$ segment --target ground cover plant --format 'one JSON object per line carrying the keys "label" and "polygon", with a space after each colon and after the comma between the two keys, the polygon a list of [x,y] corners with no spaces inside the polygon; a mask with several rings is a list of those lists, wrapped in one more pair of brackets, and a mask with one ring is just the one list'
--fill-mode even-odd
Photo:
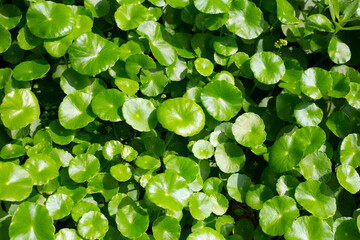
{"label": "ground cover plant", "polygon": [[0,175],[0,239],[28,240],[111,239],[265,240],[270,239],[303,240],[360,239],[359,177],[360,157],[360,31],[360,8],[358,0],[67,0],[53,1],[3,0],[0,4]]}

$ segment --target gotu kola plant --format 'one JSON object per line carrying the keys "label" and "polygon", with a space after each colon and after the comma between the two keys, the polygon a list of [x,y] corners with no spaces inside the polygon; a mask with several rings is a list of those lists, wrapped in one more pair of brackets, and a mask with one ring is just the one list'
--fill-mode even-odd
{"label": "gotu kola plant", "polygon": [[360,185],[360,93],[359,52],[360,8],[358,0],[192,0],[103,0],[13,1],[1,0],[0,5],[0,197],[0,239],[59,240],[64,239],[126,239],[251,240],[276,239],[297,240],[360,239],[359,195]]}

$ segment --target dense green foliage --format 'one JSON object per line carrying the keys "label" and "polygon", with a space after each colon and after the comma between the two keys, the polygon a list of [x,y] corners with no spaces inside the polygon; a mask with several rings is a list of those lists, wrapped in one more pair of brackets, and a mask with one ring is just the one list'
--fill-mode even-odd
{"label": "dense green foliage", "polygon": [[360,5],[358,0],[60,0],[53,1],[31,0],[0,1],[0,239],[55,240],[97,239],[216,240],[284,239],[289,240],[347,240],[360,239],[360,126],[360,31]]}

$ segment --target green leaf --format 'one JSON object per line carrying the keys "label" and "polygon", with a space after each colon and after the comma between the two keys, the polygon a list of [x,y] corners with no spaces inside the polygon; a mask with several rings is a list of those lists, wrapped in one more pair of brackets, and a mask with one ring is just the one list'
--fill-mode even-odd
{"label": "green leaf", "polygon": [[124,31],[128,31],[136,28],[143,22],[148,19],[149,12],[147,8],[140,4],[123,4],[116,10],[115,15],[115,21],[117,25],[120,29]]}
{"label": "green leaf", "polygon": [[259,222],[262,229],[266,234],[273,236],[282,236],[291,225],[294,220],[299,216],[299,211],[293,198],[286,196],[276,196],[271,199],[267,201],[263,204],[263,208],[260,211],[259,215],[260,219]]}
{"label": "green leaf", "polygon": [[231,5],[229,12],[229,18],[225,25],[229,31],[244,39],[252,39],[256,38],[263,32],[264,28],[264,20],[262,11],[258,8],[256,6],[254,3],[247,0],[234,0]]}
{"label": "green leaf", "polygon": [[328,46],[328,53],[331,60],[336,64],[343,64],[347,62],[351,59],[351,51],[347,44],[343,42],[339,39],[337,37],[333,36],[330,41],[330,42]]}
{"label": "green leaf", "polygon": [[129,180],[132,176],[132,172],[130,167],[128,165],[122,164],[121,163],[116,165],[115,165],[110,168],[110,172],[113,177],[120,182],[125,182]]}
{"label": "green leaf", "polygon": [[348,94],[346,95],[346,99],[351,106],[357,109],[360,109],[360,84],[356,82],[351,82],[350,85],[350,90]]}
{"label": "green leaf", "polygon": [[0,47],[0,53],[4,53],[5,52],[10,48],[11,44],[11,35],[9,31],[3,26],[0,23],[0,40],[1,38]]}
{"label": "green leaf", "polygon": [[344,218],[346,219],[342,219],[342,220],[338,226],[335,225],[336,223],[335,221],[334,225],[335,237],[335,239],[341,240],[352,239],[356,239],[360,237],[360,234],[357,225],[356,219],[352,218]]}
{"label": "green leaf", "polygon": [[13,76],[16,80],[21,81],[29,81],[41,78],[43,78],[50,69],[50,65],[48,63],[44,58],[40,57],[29,61],[24,61],[14,67],[13,72]]}
{"label": "green leaf", "polygon": [[166,170],[172,170],[176,172],[188,182],[189,184],[193,182],[199,174],[199,170],[200,170],[198,165],[196,162],[189,158],[177,156],[175,156],[166,161]]}
{"label": "green leaf", "polygon": [[119,206],[119,208],[116,214],[116,221],[117,227],[122,234],[126,237],[133,239],[139,237],[144,233],[145,233],[148,227],[149,223],[149,217],[147,213],[128,197],[127,197],[122,200]]}
{"label": "green leaf", "polygon": [[118,181],[114,178],[112,176],[110,173],[105,173],[101,172],[103,173],[98,173],[94,176],[89,179],[88,181],[88,185],[87,192],[91,194],[97,193],[101,193],[105,199],[107,203],[112,197],[118,193],[119,189]]}
{"label": "green leaf", "polygon": [[8,159],[15,158],[26,155],[27,152],[25,148],[22,146],[21,145],[8,143],[9,144],[7,144],[1,148],[0,155],[1,158],[4,159]]}
{"label": "green leaf", "polygon": [[152,69],[150,70],[143,70],[142,69],[140,78],[141,80],[141,84],[140,89],[143,94],[150,97],[154,97],[157,96],[162,93],[164,89],[168,83],[168,80],[164,73],[163,69]]}
{"label": "green leaf", "polygon": [[123,145],[120,141],[114,140],[110,140],[105,143],[103,148],[102,151],[103,155],[106,160],[116,160],[120,158],[118,157],[123,151]]}
{"label": "green leaf", "polygon": [[28,171],[33,179],[35,185],[42,185],[47,183],[51,180],[59,176],[58,167],[59,169],[58,165],[53,158],[43,153],[39,153],[34,155],[27,159],[24,165],[23,164],[24,169]]}
{"label": "green leaf", "polygon": [[214,229],[207,227],[202,227],[204,228],[200,228],[193,232],[188,236],[187,240],[210,240],[208,239],[215,240],[225,240],[224,236],[219,232],[214,230]]}
{"label": "green leaf", "polygon": [[4,126],[12,130],[16,129],[20,129],[25,127],[36,120],[40,117],[40,107],[37,99],[34,93],[29,90],[25,89],[17,89],[10,92],[4,97],[0,106],[1,121],[3,122]]}
{"label": "green leaf", "polygon": [[332,80],[331,76],[329,72],[325,70],[320,68],[314,67],[315,68],[310,68],[306,70],[303,74],[301,79],[302,83],[301,88],[302,92],[307,96],[315,100],[322,98],[331,89],[332,81]]}
{"label": "green leaf", "polygon": [[44,43],[44,47],[49,54],[50,55],[53,57],[59,58],[63,56],[67,53],[68,48],[71,46],[72,42],[74,39],[75,38],[71,34],[56,40],[45,40]]}
{"label": "green leaf", "polygon": [[195,157],[199,159],[207,159],[211,158],[214,154],[214,149],[210,142],[205,140],[197,140],[192,147],[192,151]]}
{"label": "green leaf", "polygon": [[194,5],[199,11],[204,13],[211,14],[225,13],[229,11],[232,0],[194,0]]}
{"label": "green leaf", "polygon": [[327,17],[321,14],[314,14],[310,16],[307,19],[306,25],[310,28],[312,28],[319,31],[329,32],[333,32],[334,30],[333,24],[331,22]]}
{"label": "green leaf", "polygon": [[326,125],[333,134],[340,138],[344,138],[349,134],[352,132],[351,122],[349,117],[343,112],[341,111],[336,111],[338,112],[333,112],[328,118],[326,122]]}
{"label": "green leaf", "polygon": [[9,233],[10,238],[13,239],[46,240],[55,239],[54,232],[55,234],[55,228],[53,224],[53,220],[49,214],[49,212],[44,206],[29,202],[26,201],[19,205],[14,214],[12,219],[12,223],[10,224]]}
{"label": "green leaf", "polygon": [[229,202],[227,198],[222,194],[218,192],[214,192],[209,195],[212,205],[212,212],[215,214],[220,216],[225,214],[229,207]]}
{"label": "green leaf", "polygon": [[216,148],[215,155],[215,160],[217,165],[222,172],[229,173],[234,173],[240,171],[241,169],[245,164],[245,155],[243,152],[242,148],[236,144],[231,142],[225,142],[227,143],[223,143],[219,144]]}
{"label": "green leaf", "polygon": [[180,238],[181,231],[181,227],[179,223],[175,218],[168,216],[164,216],[157,219],[153,222],[152,229],[153,234],[155,239],[162,240],[176,240]]}
{"label": "green leaf", "polygon": [[309,154],[300,161],[299,166],[303,176],[306,180],[312,179],[324,182],[326,182],[330,179],[332,170],[332,165],[330,160],[324,152],[320,151],[316,151],[310,154]]}
{"label": "green leaf", "polygon": [[0,71],[0,89],[3,89],[8,81],[11,79],[13,73],[12,69],[8,68],[1,68]]}
{"label": "green leaf", "polygon": [[360,166],[360,160],[359,156],[360,152],[360,139],[358,134],[354,133],[353,133],[346,136],[341,143],[340,150],[340,162],[343,164],[347,164],[352,166],[356,168]]}
{"label": "green leaf", "polygon": [[132,99],[125,101],[122,108],[122,112],[127,124],[128,124],[135,129],[142,132],[146,132],[156,127],[157,123],[156,113],[155,108],[153,104],[150,100],[139,98],[135,98],[137,99]]}
{"label": "green leaf", "polygon": [[60,123],[58,119],[56,119],[51,122],[50,121],[49,127],[47,130],[53,142],[60,145],[66,145],[73,141],[75,137],[75,131],[73,130],[65,129]]}
{"label": "green leaf", "polygon": [[302,126],[316,126],[321,122],[323,117],[323,113],[321,109],[315,103],[307,102],[303,102],[296,105],[294,112],[294,115],[296,119],[297,122]]}
{"label": "green leaf", "polygon": [[77,91],[66,96],[61,103],[59,107],[59,111],[58,113],[59,117],[59,121],[62,126],[67,129],[74,129],[83,128],[95,119],[95,117],[92,111],[90,106],[92,98],[89,94],[84,93]]}
{"label": "green leaf", "polygon": [[185,179],[181,177],[175,172],[167,172],[165,173],[158,174],[151,178],[146,186],[146,195],[150,201],[154,203],[160,207],[174,211],[181,211],[187,203],[190,196],[190,190],[189,190]]}
{"label": "green leaf", "polygon": [[81,237],[80,237],[75,229],[63,228],[59,230],[55,236],[55,239],[58,240],[65,240],[69,239],[76,240],[81,240]]}
{"label": "green leaf", "polygon": [[306,182],[300,183],[296,189],[295,194],[296,201],[308,211],[315,216],[323,219],[331,217],[335,214],[336,210],[336,200],[334,195],[329,186],[324,183],[320,182],[316,180],[307,180]]}
{"label": "green leaf", "polygon": [[166,100],[158,107],[157,112],[157,117],[162,126],[170,131],[172,131],[181,136],[187,137],[188,136],[192,136],[200,132],[203,128],[205,124],[205,116],[202,108],[193,101],[189,99],[183,98],[174,98]]}
{"label": "green leaf", "polygon": [[354,168],[350,165],[343,164],[337,168],[337,173],[336,171],[337,178],[341,186],[343,187],[352,194],[356,194],[360,189],[360,177],[358,173],[355,168]]}
{"label": "green leaf", "polygon": [[250,206],[253,209],[260,210],[263,206],[264,202],[265,202],[273,197],[274,197],[274,195],[272,191],[269,187],[266,186],[261,184],[256,184],[258,185],[253,185],[251,186],[246,194],[245,200],[246,204]]}
{"label": "green leaf", "polygon": [[24,200],[29,196],[32,191],[33,185],[33,180],[29,173],[20,166],[10,162],[0,162],[0,170],[2,173],[0,176],[0,189],[1,187],[0,196],[1,201],[20,201]]}
{"label": "green leaf", "polygon": [[232,131],[235,137],[235,140],[240,144],[246,147],[254,147],[259,145],[263,143],[266,139],[265,125],[263,120],[260,116],[255,113],[249,112],[250,113],[245,113],[239,116],[236,120],[232,127]]}
{"label": "green leaf", "polygon": [[303,239],[314,240],[319,239],[330,240],[334,239],[334,234],[331,229],[331,228],[328,224],[328,223],[323,220],[313,216],[301,216],[292,223],[291,227],[289,227],[285,234],[285,238],[289,240],[294,240]]}
{"label": "green leaf", "polygon": [[48,210],[51,217],[55,220],[61,219],[69,215],[71,210],[74,205],[74,203],[72,199],[67,195],[59,193],[58,193],[51,195],[47,200],[45,205]]}
{"label": "green leaf", "polygon": [[211,61],[205,58],[197,58],[194,63],[195,63],[195,67],[198,72],[203,76],[208,76],[212,74],[214,66],[213,65]]}
{"label": "green leaf", "polygon": [[247,175],[235,173],[231,175],[228,179],[227,184],[227,188],[229,196],[239,202],[245,202],[245,200],[246,194],[252,184],[251,180]]}
{"label": "green leaf", "polygon": [[75,222],[78,222],[81,217],[86,213],[92,211],[100,211],[99,207],[97,206],[97,202],[95,201],[91,198],[85,198],[76,203],[71,210],[71,216]]}
{"label": "green leaf", "polygon": [[230,36],[225,36],[223,37],[218,37],[214,39],[213,46],[215,51],[219,54],[225,56],[230,56],[234,54],[238,51],[238,47],[235,38]]}
{"label": "green leaf", "polygon": [[92,15],[97,18],[104,17],[110,10],[110,4],[108,0],[84,0],[84,6],[91,11]]}
{"label": "green leaf", "polygon": [[121,112],[121,108],[123,104],[125,101],[125,94],[115,89],[108,89],[96,95],[93,99],[91,103],[91,106],[94,113],[102,120],[115,122],[122,121],[123,119]]}
{"label": "green leaf", "polygon": [[77,38],[75,40],[68,50],[70,60],[72,64],[72,68],[78,72],[82,74],[93,76],[105,71],[115,64],[118,59],[120,55],[120,50],[118,46],[114,43],[106,39],[95,33],[89,32],[81,35]]}
{"label": "green leaf", "polygon": [[160,167],[161,165],[161,164],[160,160],[156,158],[149,155],[141,155],[143,156],[139,156],[134,162],[137,166],[143,169],[152,170],[154,170]]}
{"label": "green leaf", "polygon": [[213,80],[204,87],[201,93],[201,98],[202,102],[206,109],[208,113],[218,121],[228,121],[235,116],[236,116],[241,109],[243,101],[243,99],[241,91],[230,83],[225,80],[219,80],[215,81]]}
{"label": "green leaf", "polygon": [[71,8],[63,4],[60,4],[49,1],[42,2],[38,2],[31,4],[27,12],[26,17],[27,21],[27,25],[31,32],[36,36],[40,38],[51,39],[65,36],[71,33],[75,26],[75,17],[74,13]]}
{"label": "green leaf", "polygon": [[131,79],[123,78],[116,78],[115,81],[115,85],[124,93],[128,95],[132,95],[136,94],[139,89],[139,83],[136,81]]}
{"label": "green leaf", "polygon": [[70,178],[74,181],[78,183],[80,183],[84,182],[88,180],[96,174],[100,169],[100,164],[98,159],[93,155],[85,153],[84,153],[77,156],[70,161],[69,166],[69,170],[68,168]]}
{"label": "green leaf", "polygon": [[209,196],[204,193],[200,192],[199,192],[192,195],[191,195],[189,203],[189,207],[191,216],[198,220],[203,220],[208,217],[209,217],[212,212],[212,204],[210,199]]}
{"label": "green leaf", "polygon": [[331,76],[333,81],[332,83],[332,87],[329,91],[328,94],[330,97],[341,98],[345,97],[349,92],[350,90],[350,78],[344,74],[337,72],[330,71]]}
{"label": "green leaf", "polygon": [[78,231],[81,236],[87,239],[100,239],[104,237],[109,228],[109,226],[107,218],[101,213],[97,211],[91,211],[86,213],[80,218],[80,219],[78,223],[77,228]]}
{"label": "green leaf", "polygon": [[16,5],[10,4],[5,4],[0,7],[0,25],[2,25],[8,30],[12,29],[15,27],[19,24],[22,17],[22,14],[20,10]]}
{"label": "green leaf", "polygon": [[254,54],[251,58],[250,63],[250,65],[251,69],[254,74],[255,78],[260,82],[268,85],[275,84],[281,80],[285,73],[285,66],[283,60],[279,56],[274,53],[270,52],[262,52]]}
{"label": "green leaf", "polygon": [[299,23],[299,20],[296,18],[295,11],[292,5],[286,0],[276,0],[277,8],[277,17],[281,23],[282,22],[284,24],[294,24]]}

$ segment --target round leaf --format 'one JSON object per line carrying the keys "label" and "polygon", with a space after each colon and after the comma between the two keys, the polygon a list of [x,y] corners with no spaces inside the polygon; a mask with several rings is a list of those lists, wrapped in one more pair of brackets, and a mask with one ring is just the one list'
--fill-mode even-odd
{"label": "round leaf", "polygon": [[55,228],[53,224],[53,220],[49,214],[49,212],[44,206],[29,202],[26,201],[19,205],[14,214],[10,226],[9,231],[9,235],[11,239],[30,239],[45,240],[54,239]]}
{"label": "round leaf", "polygon": [[240,171],[240,170],[245,164],[245,159],[246,161],[245,155],[241,147],[234,143],[230,142],[226,142],[221,144],[216,147],[215,156],[215,160],[217,165],[220,169],[222,172],[229,173],[234,173]]}
{"label": "round leaf", "polygon": [[197,163],[191,159],[190,158],[182,157],[175,156],[167,161],[166,164],[166,169],[170,169],[175,171],[189,183],[193,182],[199,174],[199,167]]}
{"label": "round leaf", "polygon": [[115,89],[108,89],[96,95],[93,99],[91,103],[91,106],[94,113],[101,119],[107,121],[117,122],[123,120],[122,114],[121,113],[121,109],[120,109],[125,101],[125,94]]}
{"label": "round leaf", "polygon": [[56,220],[61,219],[65,217],[70,214],[70,212],[74,204],[73,200],[67,195],[59,193],[58,193],[51,195],[47,200],[45,205],[53,219]]}
{"label": "round leaf", "polygon": [[338,112],[333,112],[328,118],[326,122],[326,125],[333,134],[340,138],[344,138],[349,134],[352,132],[351,122],[349,117],[343,112],[341,111],[336,111]]}
{"label": "round leaf", "polygon": [[324,152],[320,151],[314,151],[316,152],[310,154],[305,157],[300,161],[299,166],[303,175],[305,179],[312,179],[324,182],[328,181],[331,175],[332,170],[332,166],[331,161]]}
{"label": "round leaf", "polygon": [[194,0],[194,5],[199,11],[204,13],[211,14],[225,13],[229,11],[231,3],[232,0]]}
{"label": "round leaf", "polygon": [[213,81],[207,84],[203,89],[201,93],[201,98],[202,102],[206,109],[208,113],[218,121],[228,121],[232,118],[237,115],[240,110],[242,106],[243,100],[241,91],[236,87],[230,83],[224,80],[216,80],[218,81]]}
{"label": "round leaf", "polygon": [[350,90],[348,94],[346,95],[346,99],[351,106],[357,109],[360,109],[360,84],[356,82],[351,82],[350,85]]}
{"label": "round leaf", "polygon": [[42,185],[47,183],[51,180],[59,176],[58,168],[58,164],[48,155],[41,153],[34,155],[27,159],[24,165],[23,165],[25,169],[29,172],[34,181],[35,186],[36,185]]}
{"label": "round leaf", "polygon": [[245,200],[246,194],[250,187],[252,183],[250,178],[243,174],[241,174],[236,173],[231,175],[228,179],[227,184],[227,188],[229,196],[239,202],[245,202]]}
{"label": "round leaf", "polygon": [[230,36],[223,36],[225,37],[221,37],[215,38],[215,39],[213,43],[214,49],[218,54],[225,56],[230,56],[236,53],[238,49],[238,47],[235,38],[234,38]]}
{"label": "round leaf", "polygon": [[253,209],[260,210],[263,206],[264,202],[265,202],[273,197],[274,195],[272,191],[269,187],[266,186],[261,184],[256,184],[258,185],[253,185],[251,186],[246,194],[246,199],[245,197],[246,204],[250,206]]}
{"label": "round leaf", "polygon": [[210,142],[205,140],[197,140],[192,147],[192,151],[195,157],[199,159],[207,159],[212,157],[214,153],[214,149]]}
{"label": "round leaf", "polygon": [[63,4],[60,4],[49,1],[42,2],[37,2],[32,4],[29,8],[26,15],[27,25],[32,33],[36,36],[40,38],[52,39],[62,37],[68,35],[74,29],[75,25],[75,18],[74,13],[71,8]]}
{"label": "round leaf", "polygon": [[188,236],[187,240],[210,240],[208,239],[215,240],[225,240],[224,236],[219,232],[218,232],[211,228],[207,227],[202,227],[204,228],[200,228],[193,232]]}
{"label": "round leaf", "polygon": [[22,14],[20,10],[16,5],[10,4],[5,4],[0,7],[0,25],[2,25],[8,30],[12,29],[18,25],[22,17]]}
{"label": "round leaf", "polygon": [[105,216],[101,213],[97,211],[91,211],[84,214],[79,221],[77,227],[79,234],[83,237],[87,239],[100,239],[104,237],[107,232],[109,228],[108,221]]}
{"label": "round leaf", "polygon": [[190,190],[189,190],[185,179],[184,179],[174,172],[167,172],[165,173],[158,174],[151,178],[146,186],[146,195],[150,201],[163,208],[168,209],[174,211],[181,211],[187,203],[190,196]]}
{"label": "round leaf", "polygon": [[94,176],[100,169],[100,165],[99,161],[95,156],[90,154],[85,153],[77,156],[70,161],[69,166],[69,175],[71,179],[78,183],[81,183],[86,181],[90,178]]}
{"label": "round leaf", "polygon": [[212,74],[214,66],[211,61],[205,58],[197,58],[194,63],[195,63],[195,67],[198,72],[203,76],[208,76]]}
{"label": "round leaf", "polygon": [[47,61],[43,58],[40,58],[29,61],[25,61],[20,63],[21,64],[16,65],[13,71],[13,76],[16,80],[21,81],[30,81],[36,79],[43,78],[49,70],[50,66]]}
{"label": "round leaf", "polygon": [[16,129],[20,129],[25,127],[39,118],[40,114],[40,109],[38,101],[34,93],[29,90],[25,89],[16,89],[5,96],[2,101],[0,108],[1,119],[5,127],[6,127],[12,130]]}
{"label": "round leaf", "polygon": [[296,120],[300,125],[305,126],[316,126],[321,122],[323,117],[323,113],[321,109],[315,103],[307,102],[303,102],[298,104],[295,108],[294,113]]}
{"label": "round leaf", "polygon": [[246,147],[254,147],[259,145],[263,143],[266,139],[265,124],[261,117],[255,113],[249,112],[250,113],[245,113],[238,117],[232,127],[232,131],[234,135],[236,141],[240,144]]}
{"label": "round leaf", "polygon": [[262,11],[258,8],[256,6],[253,2],[246,0],[234,0],[231,5],[229,13],[229,17],[225,25],[229,31],[244,39],[252,39],[256,38],[263,32],[264,26],[264,20]]}
{"label": "round leaf", "polygon": [[9,31],[3,26],[0,23],[0,40],[1,38],[0,45],[0,53],[6,52],[9,48],[11,45],[11,35]]}
{"label": "round leaf", "polygon": [[198,220],[203,220],[208,217],[209,217],[212,212],[212,204],[210,199],[206,194],[201,192],[198,192],[193,195],[191,195],[189,203],[190,213],[192,217]]}
{"label": "round leaf", "polygon": [[128,31],[136,28],[143,22],[147,20],[149,13],[148,9],[142,5],[140,4],[122,4],[116,11],[114,17],[115,17],[115,21],[117,25],[120,29],[124,31]]}
{"label": "round leaf", "polygon": [[295,197],[298,203],[315,216],[323,219],[331,217],[335,214],[336,210],[336,200],[333,193],[330,188],[330,187],[323,183],[316,180],[307,180],[306,182],[300,183],[296,189],[295,193]]}
{"label": "round leaf", "polygon": [[119,164],[115,165],[110,168],[110,172],[113,177],[117,180],[121,182],[125,182],[127,181],[131,178],[132,174],[131,168],[128,166],[124,164]]}
{"label": "round leaf", "polygon": [[158,107],[157,112],[157,117],[162,126],[170,131],[172,131],[181,136],[187,137],[188,136],[192,136],[200,132],[203,128],[205,124],[205,116],[202,108],[193,101],[189,99],[183,98],[174,98],[166,100]]}
{"label": "round leaf", "polygon": [[90,32],[81,35],[77,38],[75,40],[68,50],[70,60],[73,69],[82,74],[93,76],[105,71],[115,64],[118,59],[121,52],[118,46],[114,43],[109,41],[97,34]]}
{"label": "round leaf", "polygon": [[347,62],[351,59],[351,53],[350,49],[347,44],[343,42],[339,39],[337,37],[333,36],[330,41],[329,45],[328,46],[328,53],[331,60],[336,64],[343,64]]}
{"label": "round leaf", "polygon": [[139,98],[135,98],[137,99],[132,99],[128,100],[124,103],[122,108],[122,112],[127,124],[128,124],[136,130],[143,132],[147,132],[154,128],[157,124],[157,120],[156,115],[155,108],[153,104],[150,100]]}
{"label": "round leaf", "polygon": [[337,178],[341,186],[345,188],[348,191],[353,194],[356,194],[360,189],[360,177],[357,171],[350,165],[343,164],[337,168],[337,173],[336,171]]}
{"label": "round leaf", "polygon": [[302,75],[302,80],[301,78],[302,83],[301,88],[302,92],[307,96],[315,100],[319,99],[324,95],[328,93],[332,84],[332,80],[331,76],[329,72],[323,69],[314,67],[316,68],[310,68],[305,71]]}
{"label": "round leaf", "polygon": [[273,236],[282,236],[291,225],[294,220],[299,216],[299,211],[296,205],[295,200],[290,197],[286,196],[276,196],[271,199],[267,201],[263,204],[263,208],[260,211],[259,215],[260,219],[259,222],[262,229],[266,234]]}
{"label": "round leaf", "polygon": [[83,128],[95,119],[95,117],[91,110],[90,104],[92,99],[91,95],[85,93],[79,92],[75,92],[66,96],[61,103],[59,107],[59,121],[62,126],[67,129],[74,129]]}
{"label": "round leaf", "polygon": [[302,239],[315,240],[317,239],[330,240],[334,239],[334,234],[332,231],[330,226],[323,220],[313,216],[301,216],[292,223],[291,227],[287,230],[285,234],[285,238],[288,240],[295,240]]}
{"label": "round leaf", "polygon": [[47,129],[53,142],[60,145],[66,145],[73,141],[75,137],[75,131],[73,130],[65,129],[60,123],[58,119],[55,119],[49,124],[49,128]]}
{"label": "round leaf", "polygon": [[356,168],[360,166],[360,138],[358,134],[354,133],[350,134],[344,138],[341,144],[340,149],[340,162],[343,164],[347,164],[352,166]]}
{"label": "round leaf", "polygon": [[270,85],[271,84],[275,84],[281,80],[285,73],[285,66],[283,60],[279,56],[274,53],[270,52],[261,52],[253,55],[250,60],[250,65],[251,69],[254,74],[255,77],[259,82]]}
{"label": "round leaf", "polygon": [[144,233],[145,233],[148,227],[149,223],[149,217],[147,213],[142,209],[135,204],[131,199],[125,198],[120,204],[119,208],[116,214],[116,223],[119,230],[124,236],[132,239],[140,237]]}
{"label": "round leaf", "polygon": [[179,223],[176,219],[169,216],[165,216],[157,219],[153,222],[152,227],[152,231],[155,239],[160,240],[176,240],[180,238],[181,231],[181,227]]}
{"label": "round leaf", "polygon": [[10,162],[0,162],[0,172],[2,173],[0,176],[0,200],[5,201],[20,201],[25,200],[29,196],[32,191],[33,185],[33,180],[28,172],[23,169],[22,167]]}
{"label": "round leaf", "polygon": [[56,233],[55,240],[69,240],[67,239],[76,240],[81,240],[81,237],[80,237],[75,229],[63,228]]}

